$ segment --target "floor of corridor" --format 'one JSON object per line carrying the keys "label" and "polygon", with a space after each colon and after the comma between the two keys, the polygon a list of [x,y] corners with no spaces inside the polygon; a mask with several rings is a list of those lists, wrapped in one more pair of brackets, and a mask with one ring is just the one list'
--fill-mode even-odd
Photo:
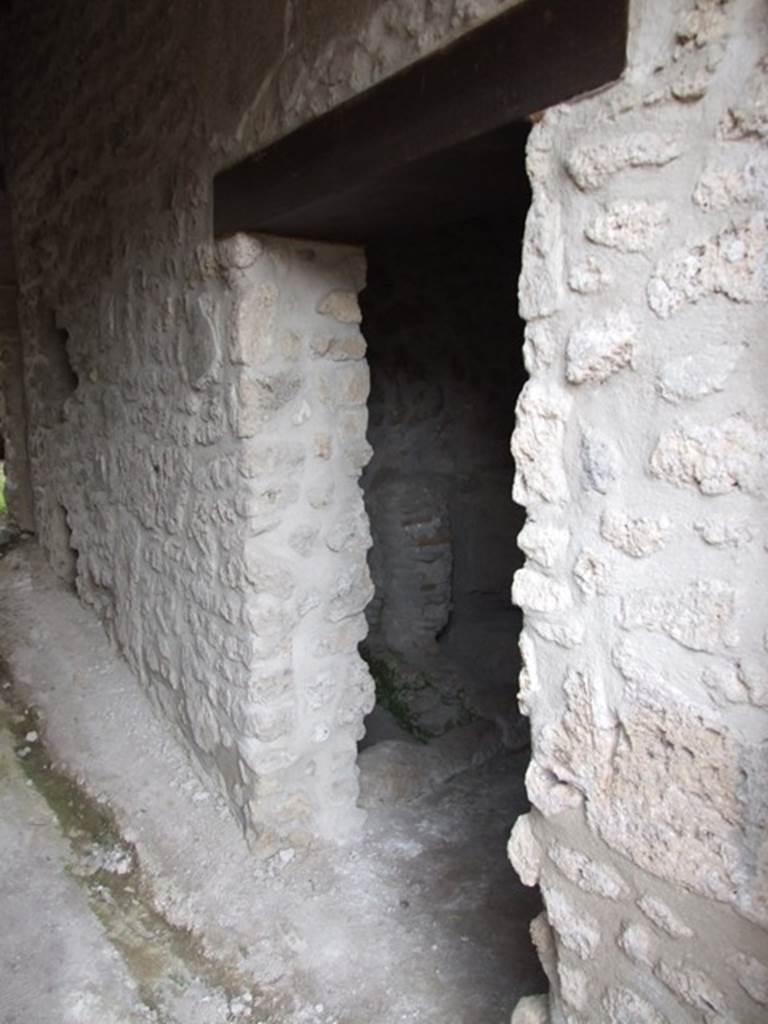
{"label": "floor of corridor", "polygon": [[506,1024],[517,997],[546,988],[528,937],[528,921],[538,910],[536,894],[522,887],[505,859],[505,843],[511,823],[526,808],[522,777],[527,755],[499,748],[490,759],[424,792],[416,800],[371,809],[363,839],[345,848],[285,849],[261,863],[249,852],[227,813],[156,719],[127,669],[111,651],[100,628],[72,596],[51,581],[33,545],[20,546],[0,558],[0,821],[0,857],[6,868],[0,886],[4,927],[0,945],[1,1024],[146,1021],[162,1024],[397,1024]]}

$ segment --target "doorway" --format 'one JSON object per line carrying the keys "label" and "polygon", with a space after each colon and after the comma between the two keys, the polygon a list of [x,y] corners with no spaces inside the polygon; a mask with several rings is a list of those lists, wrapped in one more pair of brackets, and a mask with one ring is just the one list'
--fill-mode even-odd
{"label": "doorway", "polygon": [[[373,542],[369,562],[375,592],[366,612],[369,632],[360,649],[376,682],[376,703],[358,745],[362,805],[369,810],[365,846],[387,889],[376,912],[402,917],[402,929],[451,976],[451,999],[462,1009],[455,1019],[503,1019],[520,995],[543,990],[546,985],[528,935],[528,923],[540,908],[537,892],[523,889],[506,860],[505,842],[514,819],[528,808],[523,781],[528,759],[526,725],[516,708],[520,617],[509,601],[513,573],[522,562],[514,540],[524,520],[510,498],[514,469],[509,450],[516,398],[523,384],[522,325],[516,313],[516,285],[529,192],[525,170],[525,145],[532,113],[616,78],[623,69],[627,11],[624,3],[550,0],[523,3],[217,177],[215,185],[215,233],[222,238],[239,231],[363,246],[369,275],[360,299],[371,381],[368,440],[374,453],[361,481]],[[428,973],[404,945],[390,951],[394,976],[423,986]],[[344,925],[348,931],[356,912],[350,905]]]}
{"label": "doorway", "polygon": [[374,452],[361,480],[374,544],[368,559],[376,593],[367,611],[369,634],[363,649],[377,684],[377,707],[368,718],[363,750],[382,738],[432,740],[479,720],[497,725],[507,745],[525,746],[527,721],[518,714],[515,698],[520,617],[509,598],[512,574],[522,561],[514,540],[522,525],[523,511],[510,501],[513,467],[509,446],[514,404],[523,384],[522,325],[517,316],[514,291],[528,191],[520,189],[517,205],[498,214],[441,226],[433,231],[398,235],[367,246],[368,278],[361,302],[371,381],[368,437]]}
{"label": "doorway", "polygon": [[[523,523],[523,510],[510,501],[514,468],[509,445],[516,399],[525,379],[522,357],[523,325],[517,314],[515,289],[529,193],[521,182],[515,200],[497,211],[424,230],[380,238],[366,245],[367,285],[361,295],[362,324],[371,376],[368,434],[373,453],[361,480],[373,543],[368,557],[375,594],[367,609],[368,636],[360,648],[376,683],[376,702],[360,745],[361,799],[369,814],[369,839],[387,849],[384,833],[401,835],[419,852],[408,861],[407,875],[415,893],[410,910],[432,919],[463,987],[483,1004],[483,1019],[502,1019],[509,1011],[509,987],[522,996],[547,989],[528,935],[529,922],[541,908],[538,893],[521,888],[504,853],[509,823],[528,808],[523,779],[528,760],[528,723],[516,706],[521,614],[510,601],[511,577],[523,560],[514,540]],[[521,166],[525,132],[519,132]]]}

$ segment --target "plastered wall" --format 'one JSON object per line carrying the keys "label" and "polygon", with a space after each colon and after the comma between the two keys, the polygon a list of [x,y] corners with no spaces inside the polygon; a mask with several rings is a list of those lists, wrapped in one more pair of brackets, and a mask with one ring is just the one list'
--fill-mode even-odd
{"label": "plastered wall", "polygon": [[629,67],[622,82],[594,96],[548,111],[529,137],[528,165],[533,187],[520,286],[530,380],[520,397],[512,445],[517,467],[514,498],[527,506],[528,521],[518,541],[529,558],[514,580],[513,598],[525,611],[520,702],[531,718],[533,753],[526,780],[533,810],[514,825],[509,848],[512,861],[527,884],[540,883],[547,911],[531,928],[551,984],[550,997],[521,1003],[514,1024],[536,1021],[657,1024],[763,1022],[768,1012],[768,537],[766,517],[768,253],[768,7],[762,0],[641,0],[633,4]]}

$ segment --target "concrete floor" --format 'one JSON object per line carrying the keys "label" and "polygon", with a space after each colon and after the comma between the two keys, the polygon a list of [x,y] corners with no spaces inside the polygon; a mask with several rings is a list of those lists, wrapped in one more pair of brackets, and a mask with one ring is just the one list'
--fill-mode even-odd
{"label": "concrete floor", "polygon": [[456,775],[412,801],[371,809],[364,837],[352,845],[282,850],[264,862],[253,857],[222,804],[164,728],[94,620],[47,572],[35,547],[27,543],[0,557],[0,737],[0,903],[0,1023],[10,1024],[131,1021],[164,1024],[397,1024],[506,1024],[518,996],[546,988],[527,934],[528,921],[539,910],[536,894],[522,887],[504,857],[510,825],[525,806],[522,778],[526,756],[499,749],[487,763]]}

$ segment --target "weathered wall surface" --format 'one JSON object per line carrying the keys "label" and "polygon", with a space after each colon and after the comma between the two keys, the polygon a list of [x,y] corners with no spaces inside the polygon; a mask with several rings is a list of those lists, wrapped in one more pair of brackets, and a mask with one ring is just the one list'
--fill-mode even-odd
{"label": "weathered wall surface", "polygon": [[[285,837],[315,833],[340,836],[354,827],[355,759],[361,719],[372,704],[371,683],[355,647],[366,631],[362,611],[372,592],[364,558],[369,539],[357,477],[369,454],[365,433],[368,380],[356,295],[363,283],[364,263],[359,250],[237,236],[216,247],[217,278],[210,277],[204,292],[187,295],[152,332],[156,351],[176,355],[181,366],[123,364],[107,385],[111,401],[89,401],[91,387],[101,391],[107,368],[99,365],[66,403],[54,450],[39,452],[71,530],[70,545],[77,551],[76,584],[83,599],[94,606],[138,675],[152,688],[169,719],[180,726],[203,764],[222,779],[234,811],[254,836],[269,830]],[[95,467],[98,477],[70,473],[80,458]],[[176,325],[182,317],[191,334],[180,349]]]}
{"label": "weathered wall surface", "polygon": [[[515,498],[527,505],[528,521],[520,540],[529,560],[514,580],[514,600],[525,609],[521,702],[531,716],[533,756],[526,780],[534,809],[513,828],[510,856],[524,880],[541,884],[547,911],[532,929],[552,985],[549,1007],[552,1022],[753,1022],[764,1021],[768,1004],[768,743],[766,478],[768,277],[768,7],[763,0],[639,0],[634,4],[630,65],[622,83],[589,98],[548,112],[530,136],[528,160],[535,195],[527,227],[519,300],[527,323],[526,357],[531,377],[519,401],[513,446],[517,467]],[[515,1022],[545,1020],[545,1000],[520,1006]]]}
{"label": "weathered wall surface", "polygon": [[22,375],[17,308],[17,282],[12,247],[10,209],[4,185],[0,182],[0,435],[3,441],[6,481],[5,495],[10,523],[21,529],[32,529],[34,524],[26,444],[26,415],[23,389],[20,385]]}
{"label": "weathered wall surface", "polygon": [[[353,651],[364,630],[359,612],[369,593],[355,508],[358,492],[351,466],[364,463],[366,377],[353,310],[341,308],[342,325],[316,310],[320,288],[348,292],[362,287],[361,269],[339,262],[336,284],[330,249],[276,256],[247,269],[212,249],[210,191],[214,173],[511,4],[497,0],[446,0],[440,3],[344,0],[332,5],[219,2],[191,5],[149,0],[128,4],[33,2],[16,6],[8,51],[2,63],[7,114],[7,175],[16,242],[23,348],[5,352],[7,395],[25,395],[36,532],[54,567],[98,613],[150,692],[223,788],[243,824],[330,831],[355,819],[354,740],[370,698],[368,678]],[[254,540],[278,516],[297,517],[293,540],[283,528]],[[296,349],[265,359],[262,347],[294,336]],[[267,537],[276,557],[274,569],[255,565]],[[309,305],[290,309],[290,279]],[[256,436],[286,430],[285,447]],[[274,340],[273,321],[294,324]],[[319,425],[337,404],[335,428]],[[309,389],[317,388],[308,413],[300,411]],[[261,474],[267,474],[275,488],[259,491]],[[251,302],[245,322],[233,311]]]}
{"label": "weathered wall surface", "polygon": [[[151,328],[151,358],[144,359],[129,335],[117,363],[118,332],[103,336],[100,350],[88,349],[50,325],[26,325],[36,347],[26,363],[32,409],[39,535],[54,565],[99,615],[130,664],[212,774],[219,778],[238,818],[252,835],[343,834],[355,825],[355,756],[362,718],[372,705],[371,682],[355,647],[366,631],[362,611],[372,593],[364,557],[369,540],[357,477],[369,453],[365,435],[368,382],[356,295],[364,280],[364,256],[356,249],[237,236],[217,245],[204,287],[166,296]],[[142,313],[123,298],[107,303],[107,324]]]}

